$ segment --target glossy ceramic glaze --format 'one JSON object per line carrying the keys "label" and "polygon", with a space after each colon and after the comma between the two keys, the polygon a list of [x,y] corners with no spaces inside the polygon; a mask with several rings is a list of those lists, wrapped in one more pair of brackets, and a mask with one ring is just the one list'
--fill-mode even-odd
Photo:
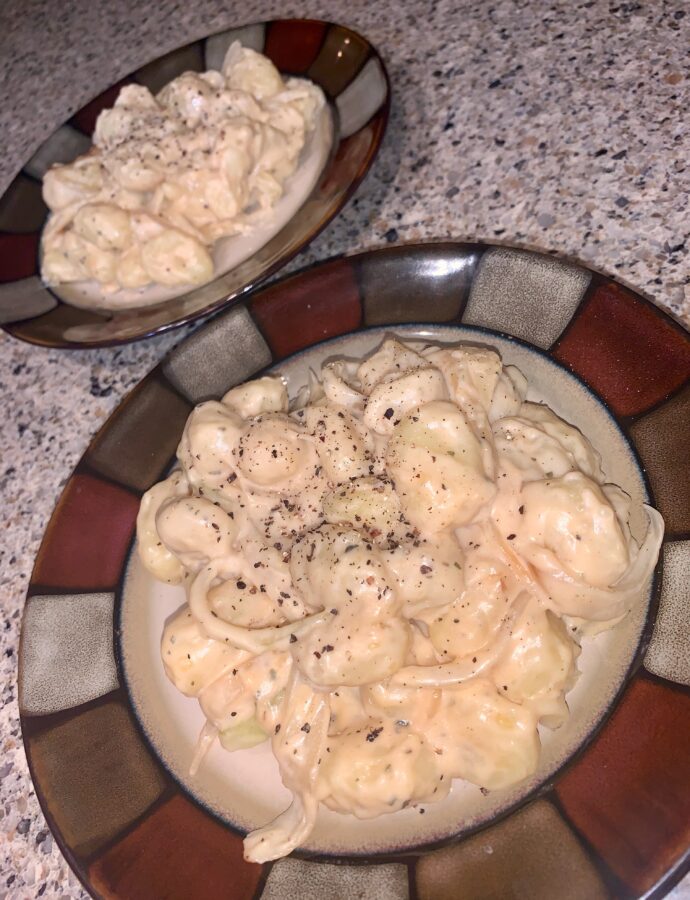
{"label": "glossy ceramic glaze", "polygon": [[[46,141],[10,185],[0,204],[0,323],[13,336],[42,346],[79,348],[125,343],[168,330],[218,310],[265,280],[308,244],[343,207],[369,169],[382,140],[388,116],[390,93],[386,69],[375,49],[362,36],[342,26],[314,20],[287,19],[261,23],[213,35],[180,48],[142,67],[88,103]],[[228,45],[236,40],[267,55],[284,74],[308,78],[323,88],[329,104],[334,130],[331,152],[306,200],[283,228],[247,259],[215,280],[156,306],[112,312],[81,309],[61,303],[57,293],[45,287],[39,277],[39,242],[47,211],[41,196],[41,178],[52,163],[70,161],[87,150],[99,111],[113,104],[121,87],[130,83],[144,84],[154,92],[183,72],[219,68]]]}
{"label": "glossy ceramic glaze", "polygon": [[[687,788],[690,735],[690,658],[678,654],[678,630],[687,629],[687,553],[690,531],[686,431],[690,384],[690,342],[686,333],[641,297],[581,267],[546,256],[511,249],[462,244],[431,244],[394,248],[326,262],[270,286],[229,309],[185,341],[129,395],[93,441],[67,485],[48,528],[33,574],[24,618],[20,663],[20,704],[26,750],[42,807],[66,856],[94,895],[108,897],[291,897],[305,891],[325,896],[488,898],[502,896],[505,884],[520,885],[521,896],[580,898],[660,896],[683,873],[690,836],[690,799]],[[374,326],[391,327],[404,324],[479,328],[518,338],[578,377],[604,403],[643,464],[647,489],[668,523],[662,557],[669,577],[658,572],[647,622],[628,638],[627,682],[616,702],[603,701],[603,720],[584,729],[585,748],[527,799],[446,846],[430,849],[404,845],[339,865],[298,856],[260,867],[243,861],[240,834],[194,800],[161,762],[134,712],[118,649],[122,582],[140,496],[168,467],[191,406],[318,342]]]}

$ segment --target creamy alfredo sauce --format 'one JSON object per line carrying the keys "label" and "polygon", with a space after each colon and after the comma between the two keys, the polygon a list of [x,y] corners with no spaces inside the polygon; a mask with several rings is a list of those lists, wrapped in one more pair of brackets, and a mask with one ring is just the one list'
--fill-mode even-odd
{"label": "creamy alfredo sauce", "polygon": [[286,392],[279,379],[264,379],[233,390],[219,403],[201,404],[190,418],[178,452],[181,469],[145,496],[139,520],[139,551],[147,567],[165,582],[184,580],[190,603],[167,623],[161,654],[169,678],[184,693],[198,698],[208,722],[199,749],[218,738],[229,750],[269,740],[293,800],[288,813],[246,839],[249,859],[273,859],[307,839],[320,801],[332,810],[368,817],[443,798],[455,777],[497,793],[533,775],[539,758],[539,724],[557,728],[568,714],[563,695],[574,683],[585,620],[611,624],[641,595],[657,553],[662,527],[657,513],[649,511],[651,526],[641,551],[627,528],[629,497],[604,483],[598,456],[583,436],[542,406],[524,402],[526,383],[517,371],[502,368],[498,355],[486,348],[427,348],[388,340],[368,361],[328,365],[309,391],[309,404],[288,414]]}
{"label": "creamy alfredo sauce", "polygon": [[320,88],[304,79],[283,78],[268,58],[235,43],[229,48],[221,71],[187,72],[170,82],[155,97],[142,85],[123,87],[113,108],[102,111],[95,126],[93,150],[69,164],[51,168],[44,177],[44,198],[51,211],[42,236],[42,276],[64,300],[79,306],[113,309],[140,307],[167,300],[229,271],[270,239],[297,211],[311,191],[325,164],[332,140],[331,120]]}

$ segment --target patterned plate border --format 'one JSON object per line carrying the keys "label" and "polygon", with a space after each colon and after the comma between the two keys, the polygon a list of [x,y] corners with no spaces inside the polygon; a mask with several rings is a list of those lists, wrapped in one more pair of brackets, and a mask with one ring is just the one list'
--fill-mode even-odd
{"label": "patterned plate border", "polygon": [[[390,105],[390,85],[384,62],[374,47],[361,35],[339,24],[309,19],[279,19],[222,31],[181,47],[141,67],[97,96],[54,132],[27,163],[0,199],[0,324],[10,335],[34,344],[60,348],[84,348],[125,343],[166,331],[221,309],[246,292],[258,286],[304,248],[343,208],[371,167],[385,133]],[[308,198],[289,222],[256,253],[224,275],[177,298],[144,309],[115,312],[82,310],[65,304],[40,281],[38,258],[40,238],[47,211],[41,195],[41,178],[51,164],[70,161],[87,150],[99,111],[112,105],[122,87],[135,82],[155,92],[180,73],[220,67],[227,49],[234,39],[267,55],[284,74],[306,77],[322,87],[329,103],[335,127],[334,143],[326,165]]]}
{"label": "patterned plate border", "polygon": [[[183,342],[134,389],[97,434],[64,489],[39,552],[28,593],[20,649],[19,696],[25,748],[41,805],[69,862],[93,895],[113,898],[230,896],[234,899],[322,895],[324,890],[389,898],[486,898],[499,896],[506,882],[519,883],[525,896],[537,898],[661,897],[687,870],[690,839],[690,602],[690,496],[686,436],[690,397],[690,341],[686,332],[644,298],[585,268],[548,256],[516,249],[450,242],[388,248],[319,264],[272,285],[225,312]],[[542,793],[512,814],[457,843],[427,853],[337,865],[290,858],[265,867],[244,863],[240,837],[194,804],[158,762],[138,730],[115,660],[113,625],[118,587],[132,535],[139,497],[168,467],[189,409],[298,350],[362,327],[417,322],[474,325],[528,341],[577,374],[607,405],[639,453],[657,505],[667,521],[659,606],[650,616],[651,642],[602,730]]]}

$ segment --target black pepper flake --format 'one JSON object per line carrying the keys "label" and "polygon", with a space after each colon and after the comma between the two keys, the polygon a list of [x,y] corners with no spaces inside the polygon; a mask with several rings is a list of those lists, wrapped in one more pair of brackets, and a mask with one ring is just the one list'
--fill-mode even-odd
{"label": "black pepper flake", "polygon": [[314,651],[313,654],[317,659],[320,659],[321,657],[321,653],[318,651]]}
{"label": "black pepper flake", "polygon": [[513,533],[507,536],[507,540],[511,541],[515,539],[517,534]]}
{"label": "black pepper flake", "polygon": [[330,644],[327,644],[322,647],[322,653],[326,653],[331,652],[334,650],[334,646]]}
{"label": "black pepper flake", "polygon": [[330,611],[331,614],[335,616],[339,614],[337,609],[335,608],[331,608]]}
{"label": "black pepper flake", "polygon": [[297,641],[297,637],[292,633],[291,633],[289,638],[289,642],[291,643],[295,643]]}
{"label": "black pepper flake", "polygon": [[245,582],[239,579],[236,583],[237,588],[240,590],[244,590],[247,586]]}
{"label": "black pepper flake", "polygon": [[385,418],[390,420],[393,417],[394,413],[394,409],[392,408],[388,408],[383,414]]}
{"label": "black pepper flake", "polygon": [[281,724],[279,722],[275,727],[274,734],[276,735],[280,732],[281,728]]}
{"label": "black pepper flake", "polygon": [[220,530],[220,526],[216,523],[214,522],[210,522],[211,526],[215,531],[219,531]]}
{"label": "black pepper flake", "polygon": [[366,736],[366,742],[373,742],[376,740],[383,730],[383,726],[376,728],[372,729]]}
{"label": "black pepper flake", "polygon": [[427,574],[431,572],[432,572],[432,567],[427,565],[421,565],[420,568],[420,572],[423,574]]}
{"label": "black pepper flake", "polygon": [[309,723],[304,723],[302,727],[301,726],[301,731],[307,734],[311,733],[310,732],[310,727]]}
{"label": "black pepper flake", "polygon": [[524,505],[521,505],[518,510],[518,511],[520,515],[524,515],[525,509]]}

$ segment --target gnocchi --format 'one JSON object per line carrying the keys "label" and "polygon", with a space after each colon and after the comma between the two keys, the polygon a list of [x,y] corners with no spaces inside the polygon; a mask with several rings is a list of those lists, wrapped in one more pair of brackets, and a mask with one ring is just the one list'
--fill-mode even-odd
{"label": "gnocchi", "polygon": [[[526,401],[526,380],[488,347],[429,347],[388,339],[367,360],[329,362],[290,403],[280,376],[265,376],[198,406],[190,415],[178,448],[178,470],[144,495],[138,522],[139,553],[145,566],[160,580],[183,581],[189,602],[168,624],[161,644],[165,670],[179,691],[198,699],[206,718],[193,767],[215,739],[230,751],[269,741],[293,803],[278,818],[245,838],[245,857],[259,863],[289,853],[305,839],[315,823],[319,802],[337,812],[368,818],[443,798],[459,778],[488,791],[504,789],[534,775],[540,754],[539,727],[558,728],[568,717],[566,695],[577,679],[580,631],[565,627],[563,616],[579,617],[609,628],[639,596],[655,564],[663,533],[662,517],[650,508],[647,538],[639,547],[628,529],[630,498],[605,481],[598,455],[584,435],[544,406]],[[180,84],[178,101],[191,117],[186,84]],[[262,92],[276,87],[267,69]]]}

